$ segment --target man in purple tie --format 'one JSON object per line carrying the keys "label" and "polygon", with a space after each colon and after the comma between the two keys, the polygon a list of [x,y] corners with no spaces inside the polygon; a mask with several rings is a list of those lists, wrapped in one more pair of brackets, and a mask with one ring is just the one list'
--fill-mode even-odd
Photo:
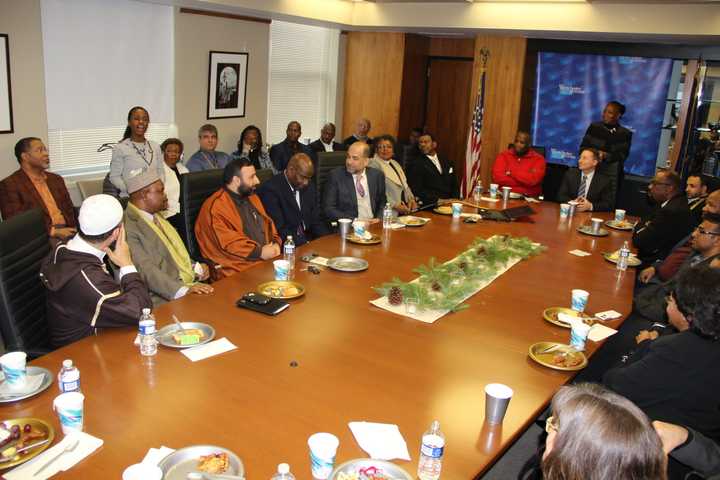
{"label": "man in purple tie", "polygon": [[339,167],[331,171],[324,187],[323,208],[326,217],[331,221],[335,221],[340,218],[358,219],[377,219],[381,217],[383,209],[386,203],[385,178],[383,173],[378,169],[367,168],[369,160],[369,146],[363,142],[354,142],[348,150],[345,167]]}

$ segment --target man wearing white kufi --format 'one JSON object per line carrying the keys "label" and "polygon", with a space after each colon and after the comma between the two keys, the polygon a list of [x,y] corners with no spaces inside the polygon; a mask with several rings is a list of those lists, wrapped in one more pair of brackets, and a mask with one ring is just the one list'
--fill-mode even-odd
{"label": "man wearing white kufi", "polygon": [[[40,276],[47,289],[47,315],[52,346],[59,347],[96,333],[100,328],[131,326],[137,325],[142,309],[152,307],[150,296],[134,265],[126,242],[124,228],[122,224],[123,210],[119,202],[112,196],[102,194],[89,197],[82,203],[79,214],[79,232],[65,244],[59,244],[43,263]],[[104,263],[105,254],[119,269],[119,285],[109,273]]]}

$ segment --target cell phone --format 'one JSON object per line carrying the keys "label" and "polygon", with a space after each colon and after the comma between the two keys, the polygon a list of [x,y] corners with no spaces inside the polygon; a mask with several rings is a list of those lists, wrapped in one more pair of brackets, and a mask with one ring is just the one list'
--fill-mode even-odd
{"label": "cell phone", "polygon": [[242,298],[247,301],[254,304],[259,305],[267,305],[271,301],[271,297],[255,292],[246,293]]}

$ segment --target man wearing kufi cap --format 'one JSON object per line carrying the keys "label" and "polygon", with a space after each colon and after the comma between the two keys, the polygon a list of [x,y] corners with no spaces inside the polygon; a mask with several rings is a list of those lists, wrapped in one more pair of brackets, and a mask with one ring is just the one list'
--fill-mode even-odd
{"label": "man wearing kufi cap", "polygon": [[[66,243],[58,245],[45,260],[41,269],[40,276],[47,289],[47,315],[52,346],[59,347],[97,333],[99,328],[131,326],[137,326],[143,308],[149,308],[153,306],[148,291],[132,262],[122,223],[123,210],[118,200],[108,194],[92,195],[84,200],[79,211],[79,232]],[[105,254],[119,269],[119,285],[109,273],[104,263]]]}
{"label": "man wearing kufi cap", "polygon": [[163,183],[156,171],[147,171],[125,181],[130,198],[125,212],[124,223],[131,254],[141,276],[150,291],[151,297],[155,305],[181,297],[188,293],[203,294],[212,293],[213,289],[210,285],[198,282],[208,278],[209,272],[207,265],[192,261],[186,248],[176,230],[160,213],[166,209],[168,200],[165,194]]}

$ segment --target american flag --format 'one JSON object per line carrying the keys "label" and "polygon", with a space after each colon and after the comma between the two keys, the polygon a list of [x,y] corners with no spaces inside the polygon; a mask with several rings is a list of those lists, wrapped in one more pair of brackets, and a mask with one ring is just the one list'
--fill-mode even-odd
{"label": "american flag", "polygon": [[482,148],[482,133],[484,110],[485,76],[486,78],[485,68],[482,68],[479,88],[473,113],[468,139],[466,151],[465,170],[461,187],[461,194],[462,198],[467,198],[470,194],[480,174],[480,156]]}

